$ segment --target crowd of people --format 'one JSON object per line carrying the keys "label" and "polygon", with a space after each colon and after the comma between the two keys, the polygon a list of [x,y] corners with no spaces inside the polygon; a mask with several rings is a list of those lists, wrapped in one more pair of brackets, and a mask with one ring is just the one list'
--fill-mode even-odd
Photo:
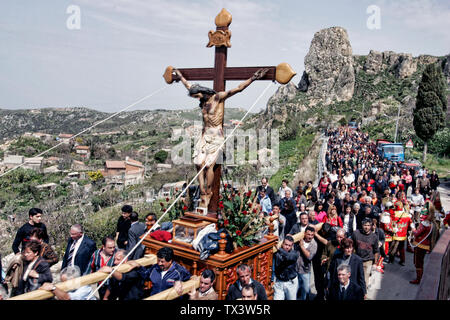
{"label": "crowd of people", "polygon": [[[275,300],[366,300],[370,275],[375,272],[384,272],[385,266],[396,262],[405,266],[405,250],[413,251],[417,276],[409,282],[416,284],[421,282],[425,254],[431,251],[438,236],[443,210],[435,200],[439,179],[434,171],[430,174],[426,168],[415,170],[381,158],[367,133],[345,127],[327,130],[328,144],[325,159],[326,169],[315,187],[312,181],[301,181],[293,188],[289,188],[289,181],[284,180],[276,193],[265,177],[256,190],[257,201],[261,208],[262,215],[275,217],[271,220],[274,234],[279,237],[280,245],[273,258],[272,280]],[[52,292],[56,300],[84,300],[88,298],[107,300],[138,300],[173,287],[182,299],[203,300],[215,300],[219,298],[214,289],[216,276],[213,270],[206,269],[201,273],[199,287],[183,295],[183,282],[191,279],[191,273],[176,261],[172,248],[164,247],[157,252],[157,263],[147,267],[141,266],[136,260],[144,256],[144,245],[137,245],[141,236],[152,228],[152,237],[167,242],[170,224],[155,225],[158,217],[153,213],[146,214],[144,222],[139,222],[139,216],[130,205],[123,205],[114,236],[104,238],[100,247],[86,235],[81,224],[72,224],[61,267],[60,282],[95,272],[113,273],[94,296],[93,286],[85,285],[66,293],[57,286],[49,269],[59,260],[50,245],[46,227],[42,221],[43,211],[37,208],[30,209],[28,222],[18,230],[12,246],[15,256],[7,267],[0,291],[0,297],[6,298],[37,290]],[[236,282],[229,285],[226,300],[267,300],[267,292],[263,285],[251,277],[253,268],[245,263],[236,267]],[[131,268],[126,274],[114,269],[120,263],[127,263]],[[311,292],[311,278],[314,278],[315,296]]]}
{"label": "crowd of people", "polygon": [[[285,179],[277,192],[270,187],[267,179],[263,178],[257,189],[259,202],[265,215],[276,215],[275,232],[283,242],[274,257],[274,300],[312,299],[310,280],[313,276],[316,294],[313,299],[345,300],[366,299],[370,276],[375,272],[384,273],[385,265],[395,263],[396,259],[401,266],[405,265],[405,250],[413,252],[417,278],[411,279],[410,284],[419,284],[422,278],[425,253],[431,251],[438,238],[441,225],[448,225],[448,219],[441,206],[438,195],[439,178],[435,171],[430,172],[425,168],[415,168],[382,158],[378,153],[376,144],[370,140],[368,134],[348,127],[327,130],[328,145],[325,157],[325,169],[315,187],[312,181],[300,181],[293,189]],[[302,233],[301,240],[295,244],[292,235]]]}

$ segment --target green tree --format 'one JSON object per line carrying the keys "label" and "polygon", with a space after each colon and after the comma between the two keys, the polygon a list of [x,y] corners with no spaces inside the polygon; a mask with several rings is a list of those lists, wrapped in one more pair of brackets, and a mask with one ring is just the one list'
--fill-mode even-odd
{"label": "green tree", "polygon": [[413,114],[413,126],[418,137],[424,141],[423,161],[425,163],[428,143],[433,137],[439,129],[443,127],[445,119],[445,113],[447,109],[446,84],[441,68],[436,64],[428,64],[423,73],[421,81],[419,85],[416,101],[416,105]]}
{"label": "green tree", "polygon": [[168,152],[164,151],[165,150],[161,150],[157,152],[154,156],[155,160],[159,163],[164,163],[166,160],[168,156]]}
{"label": "green tree", "polygon": [[347,125],[347,121],[345,117],[342,118],[338,121],[341,126],[343,126]]}

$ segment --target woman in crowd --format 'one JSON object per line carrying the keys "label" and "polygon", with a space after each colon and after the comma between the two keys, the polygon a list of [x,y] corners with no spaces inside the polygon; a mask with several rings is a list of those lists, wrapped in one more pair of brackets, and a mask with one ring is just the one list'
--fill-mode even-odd
{"label": "woman in crowd", "polygon": [[323,220],[327,213],[325,212],[323,208],[323,204],[322,201],[318,201],[315,206],[316,218],[319,223],[324,222]]}
{"label": "woman in crowd", "polygon": [[55,264],[59,261],[57,254],[54,251],[49,244],[45,243],[43,239],[45,235],[43,230],[39,228],[34,228],[31,233],[30,237],[30,241],[36,241],[40,243],[41,245],[40,257],[41,257],[48,263],[50,267]]}
{"label": "woman in crowd", "polygon": [[53,279],[51,274],[49,265],[44,258],[40,257],[40,254],[42,247],[40,243],[36,241],[31,241],[26,244],[22,254],[24,262],[23,271],[19,281],[18,294],[21,294],[36,290],[45,282],[52,282]]}
{"label": "woman in crowd", "polygon": [[309,212],[307,212],[305,203],[300,203],[298,211],[296,213],[297,217],[297,221],[299,221],[299,216],[303,213],[309,214],[307,213]]}
{"label": "woman in crowd", "polygon": [[320,198],[323,199],[325,198],[325,194],[328,188],[328,185],[332,183],[331,182],[326,172],[323,172],[323,175],[320,180],[318,186],[320,194]]}
{"label": "woman in crowd", "polygon": [[352,237],[353,233],[356,229],[356,218],[354,214],[353,215],[352,207],[348,205],[349,206],[346,206],[344,211],[340,216],[341,220],[343,223],[343,228],[345,232],[345,237],[350,238]]}
{"label": "woman in crowd", "polygon": [[403,183],[405,186],[405,191],[407,192],[409,187],[412,186],[412,182],[413,178],[410,172],[410,170],[406,169],[405,168],[403,176],[402,174],[402,178]]}
{"label": "woman in crowd", "polygon": [[336,206],[333,205],[329,207],[328,210],[327,214],[323,220],[324,223],[327,223],[331,225],[332,227],[335,226],[342,228],[343,227],[343,223],[342,220],[338,215]]}
{"label": "woman in crowd", "polygon": [[350,186],[349,189],[350,194],[352,194],[356,192],[357,186],[356,188],[356,183],[353,181]]}
{"label": "woman in crowd", "polygon": [[337,198],[340,200],[344,200],[345,197],[348,192],[347,187],[345,184],[341,184],[339,188],[339,191],[337,193]]}

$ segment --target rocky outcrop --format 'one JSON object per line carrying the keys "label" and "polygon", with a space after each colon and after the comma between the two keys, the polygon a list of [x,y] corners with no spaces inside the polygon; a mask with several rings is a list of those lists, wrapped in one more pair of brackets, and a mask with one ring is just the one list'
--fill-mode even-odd
{"label": "rocky outcrop", "polygon": [[385,51],[382,53],[383,57],[383,64],[386,65],[381,68],[383,69],[387,69],[392,72],[393,72],[396,77],[401,78],[405,78],[411,76],[417,69],[417,60],[412,57],[412,54],[402,53],[396,53],[392,51]]}
{"label": "rocky outcrop", "polygon": [[416,59],[418,64],[420,65],[425,64],[425,65],[427,64],[434,63],[438,62],[439,59],[437,57],[428,55],[419,55]]}
{"label": "rocky outcrop", "polygon": [[295,97],[298,91],[298,90],[294,83],[290,82],[288,84],[280,86],[272,97],[269,99],[265,113],[271,118],[284,123],[288,115],[286,105],[287,102]]}
{"label": "rocky outcrop", "polygon": [[[417,91],[419,72],[426,65],[432,63],[442,63],[442,68],[448,84],[450,85],[450,54],[443,59],[435,56],[421,55],[414,57],[408,53],[397,53],[393,51],[378,51],[372,50],[366,55],[353,55],[351,46],[346,30],[340,27],[332,27],[316,32],[311,42],[309,50],[304,59],[305,70],[297,87],[297,95],[294,94],[295,85],[282,86],[269,101],[266,113],[283,122],[289,117],[288,110],[296,112],[302,111],[319,106],[326,106],[341,101],[350,101],[355,93],[361,83],[370,79],[370,86],[376,86],[381,92],[370,92],[370,102],[375,103],[368,112],[371,116],[378,116],[386,107],[383,102],[384,94],[389,90],[389,84],[396,81],[402,82],[405,90]],[[414,100],[414,92],[407,92],[410,96],[401,102],[409,109],[413,108]]]}
{"label": "rocky outcrop", "polygon": [[340,101],[348,101],[353,96],[355,79],[352,50],[346,30],[340,27],[332,27],[316,32],[311,43],[309,51],[304,60],[305,66],[305,73],[302,79],[307,77],[309,83],[307,89],[307,93],[310,99],[310,104],[315,104],[321,101],[326,105],[331,103],[333,100]]}
{"label": "rocky outcrop", "polygon": [[298,85],[298,90],[302,92],[306,92],[308,90],[309,82],[308,76],[306,72],[304,71],[302,75],[302,77]]}
{"label": "rocky outcrop", "polygon": [[383,68],[383,55],[382,53],[377,51],[371,50],[368,55],[366,61],[364,65],[364,71],[370,74],[375,74],[380,72]]}
{"label": "rocky outcrop", "polygon": [[434,57],[428,56],[423,56],[419,59],[414,59],[411,54],[400,53],[396,53],[392,51],[379,52],[372,49],[368,54],[363,70],[369,74],[376,74],[381,72],[387,69],[388,71],[392,72],[397,77],[402,79],[411,76],[417,69],[417,63],[425,63],[425,64],[433,62]]}
{"label": "rocky outcrop", "polygon": [[413,58],[411,54],[400,54],[398,58],[398,61],[396,65],[394,70],[397,77],[402,79],[411,76],[417,69],[417,63]]}
{"label": "rocky outcrop", "polygon": [[281,85],[277,90],[274,95],[270,98],[269,103],[274,102],[285,102],[295,97],[297,93],[297,88],[293,82],[289,82],[289,83],[285,85]]}

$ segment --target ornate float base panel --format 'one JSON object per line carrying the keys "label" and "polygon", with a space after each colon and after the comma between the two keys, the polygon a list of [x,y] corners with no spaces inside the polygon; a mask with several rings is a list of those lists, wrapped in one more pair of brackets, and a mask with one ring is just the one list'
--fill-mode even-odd
{"label": "ornate float base panel", "polygon": [[225,300],[228,289],[237,279],[236,269],[238,265],[244,263],[249,265],[252,269],[252,278],[263,284],[266,290],[269,299],[273,299],[273,291],[271,279],[272,275],[273,247],[277,245],[278,237],[274,236],[267,236],[257,244],[250,247],[237,248],[230,254],[225,253],[223,254],[218,253],[210,256],[207,260],[200,260],[198,251],[183,245],[162,242],[153,239],[147,236],[142,243],[146,246],[145,254],[155,254],[161,247],[169,247],[173,249],[175,257],[174,260],[185,267],[193,275],[201,275],[202,271],[207,268],[212,269],[216,275],[215,289],[218,294],[220,300]]}

